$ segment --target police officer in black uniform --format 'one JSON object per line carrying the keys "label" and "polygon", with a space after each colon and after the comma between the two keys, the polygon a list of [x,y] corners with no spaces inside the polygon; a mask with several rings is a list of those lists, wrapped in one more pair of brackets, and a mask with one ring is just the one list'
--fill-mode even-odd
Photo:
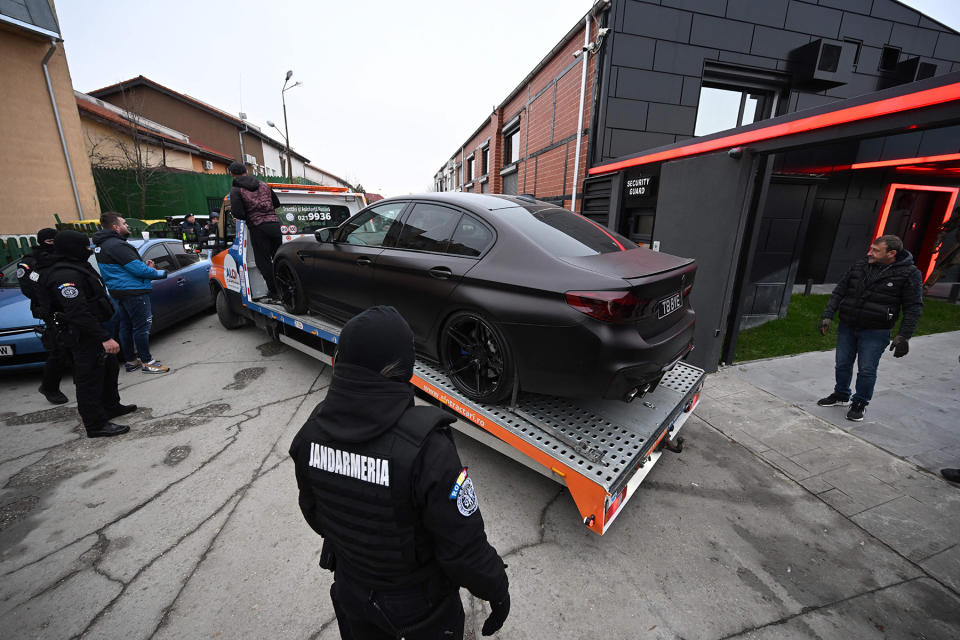
{"label": "police officer in black uniform", "polygon": [[374,307],[353,318],[342,330],[329,391],[294,439],[290,449],[299,489],[299,505],[307,522],[324,540],[320,566],[336,572],[331,594],[342,638],[350,640],[404,638],[410,640],[464,637],[464,611],[458,594],[461,586],[491,604],[492,612],[481,629],[485,637],[500,629],[510,610],[508,582],[503,561],[487,540],[472,480],[461,463],[448,426],[455,418],[435,407],[414,407],[411,379],[414,362],[413,334],[401,315],[392,307]]}
{"label": "police officer in black uniform", "polygon": [[52,404],[64,404],[70,400],[60,391],[60,384],[64,372],[69,366],[69,355],[56,338],[56,329],[50,318],[42,316],[40,298],[38,294],[40,274],[53,263],[54,239],[57,233],[56,229],[45,228],[38,231],[37,236],[38,244],[30,254],[23,256],[17,266],[17,275],[22,293],[31,301],[30,308],[33,316],[45,323],[41,341],[48,355],[44,366],[41,385],[38,390]]}
{"label": "police officer in black uniform", "polygon": [[119,346],[104,325],[114,315],[114,309],[102,280],[88,261],[90,254],[89,238],[80,232],[65,229],[56,235],[54,261],[40,276],[40,289],[48,312],[57,328],[59,338],[72,355],[78,407],[88,438],[120,435],[130,430],[128,426],[114,424],[111,419],[136,411],[136,405],[121,405],[118,390],[118,362],[116,356]]}

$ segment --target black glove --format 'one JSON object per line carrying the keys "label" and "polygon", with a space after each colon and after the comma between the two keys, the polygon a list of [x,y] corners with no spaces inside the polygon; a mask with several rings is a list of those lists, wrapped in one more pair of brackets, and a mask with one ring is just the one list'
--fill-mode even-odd
{"label": "black glove", "polygon": [[894,352],[894,357],[899,358],[907,355],[909,350],[908,339],[899,334],[894,339],[890,345],[889,350]]}
{"label": "black glove", "polygon": [[502,598],[496,602],[490,601],[491,613],[484,622],[482,628],[482,636],[490,636],[497,632],[503,625],[510,611],[510,601],[509,592],[506,592]]}
{"label": "black glove", "polygon": [[821,335],[825,336],[829,330],[832,323],[832,319],[830,318],[824,317],[819,320],[818,329]]}

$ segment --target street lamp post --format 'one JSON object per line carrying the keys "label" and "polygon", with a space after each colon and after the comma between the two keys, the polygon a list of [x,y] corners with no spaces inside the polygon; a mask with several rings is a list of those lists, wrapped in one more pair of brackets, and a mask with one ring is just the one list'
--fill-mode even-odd
{"label": "street lamp post", "polygon": [[285,151],[286,159],[286,166],[287,178],[292,180],[292,162],[290,154],[289,133],[285,100],[285,92],[302,84],[298,81],[288,87],[287,85],[293,74],[293,70],[288,70],[285,77],[285,81],[281,93],[282,98],[285,132],[284,136],[286,147]]}

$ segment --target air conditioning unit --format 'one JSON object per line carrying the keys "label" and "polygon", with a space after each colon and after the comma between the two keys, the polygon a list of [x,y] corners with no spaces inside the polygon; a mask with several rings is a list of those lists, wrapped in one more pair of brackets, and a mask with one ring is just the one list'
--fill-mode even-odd
{"label": "air conditioning unit", "polygon": [[818,39],[789,52],[789,66],[795,86],[818,90],[847,84],[851,79],[855,49],[855,43],[824,39]]}
{"label": "air conditioning unit", "polygon": [[207,160],[203,162],[203,166],[204,170],[213,170],[213,165],[212,161]]}
{"label": "air conditioning unit", "polygon": [[244,160],[245,164],[257,165],[257,157],[251,154],[244,154]]}
{"label": "air conditioning unit", "polygon": [[881,81],[881,88],[896,86],[928,78],[935,76],[938,68],[935,63],[927,62],[922,62],[919,57],[914,57],[898,62],[890,74]]}

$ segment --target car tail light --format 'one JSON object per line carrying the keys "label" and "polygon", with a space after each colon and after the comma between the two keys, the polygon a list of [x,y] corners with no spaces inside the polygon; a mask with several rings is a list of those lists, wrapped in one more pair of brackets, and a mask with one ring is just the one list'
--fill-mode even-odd
{"label": "car tail light", "polygon": [[691,293],[693,285],[691,284],[690,284],[683,288],[682,295],[685,299]]}
{"label": "car tail light", "polygon": [[573,291],[565,293],[565,298],[568,304],[579,311],[604,322],[616,322],[630,319],[636,316],[646,305],[650,301],[638,298],[630,291]]}

